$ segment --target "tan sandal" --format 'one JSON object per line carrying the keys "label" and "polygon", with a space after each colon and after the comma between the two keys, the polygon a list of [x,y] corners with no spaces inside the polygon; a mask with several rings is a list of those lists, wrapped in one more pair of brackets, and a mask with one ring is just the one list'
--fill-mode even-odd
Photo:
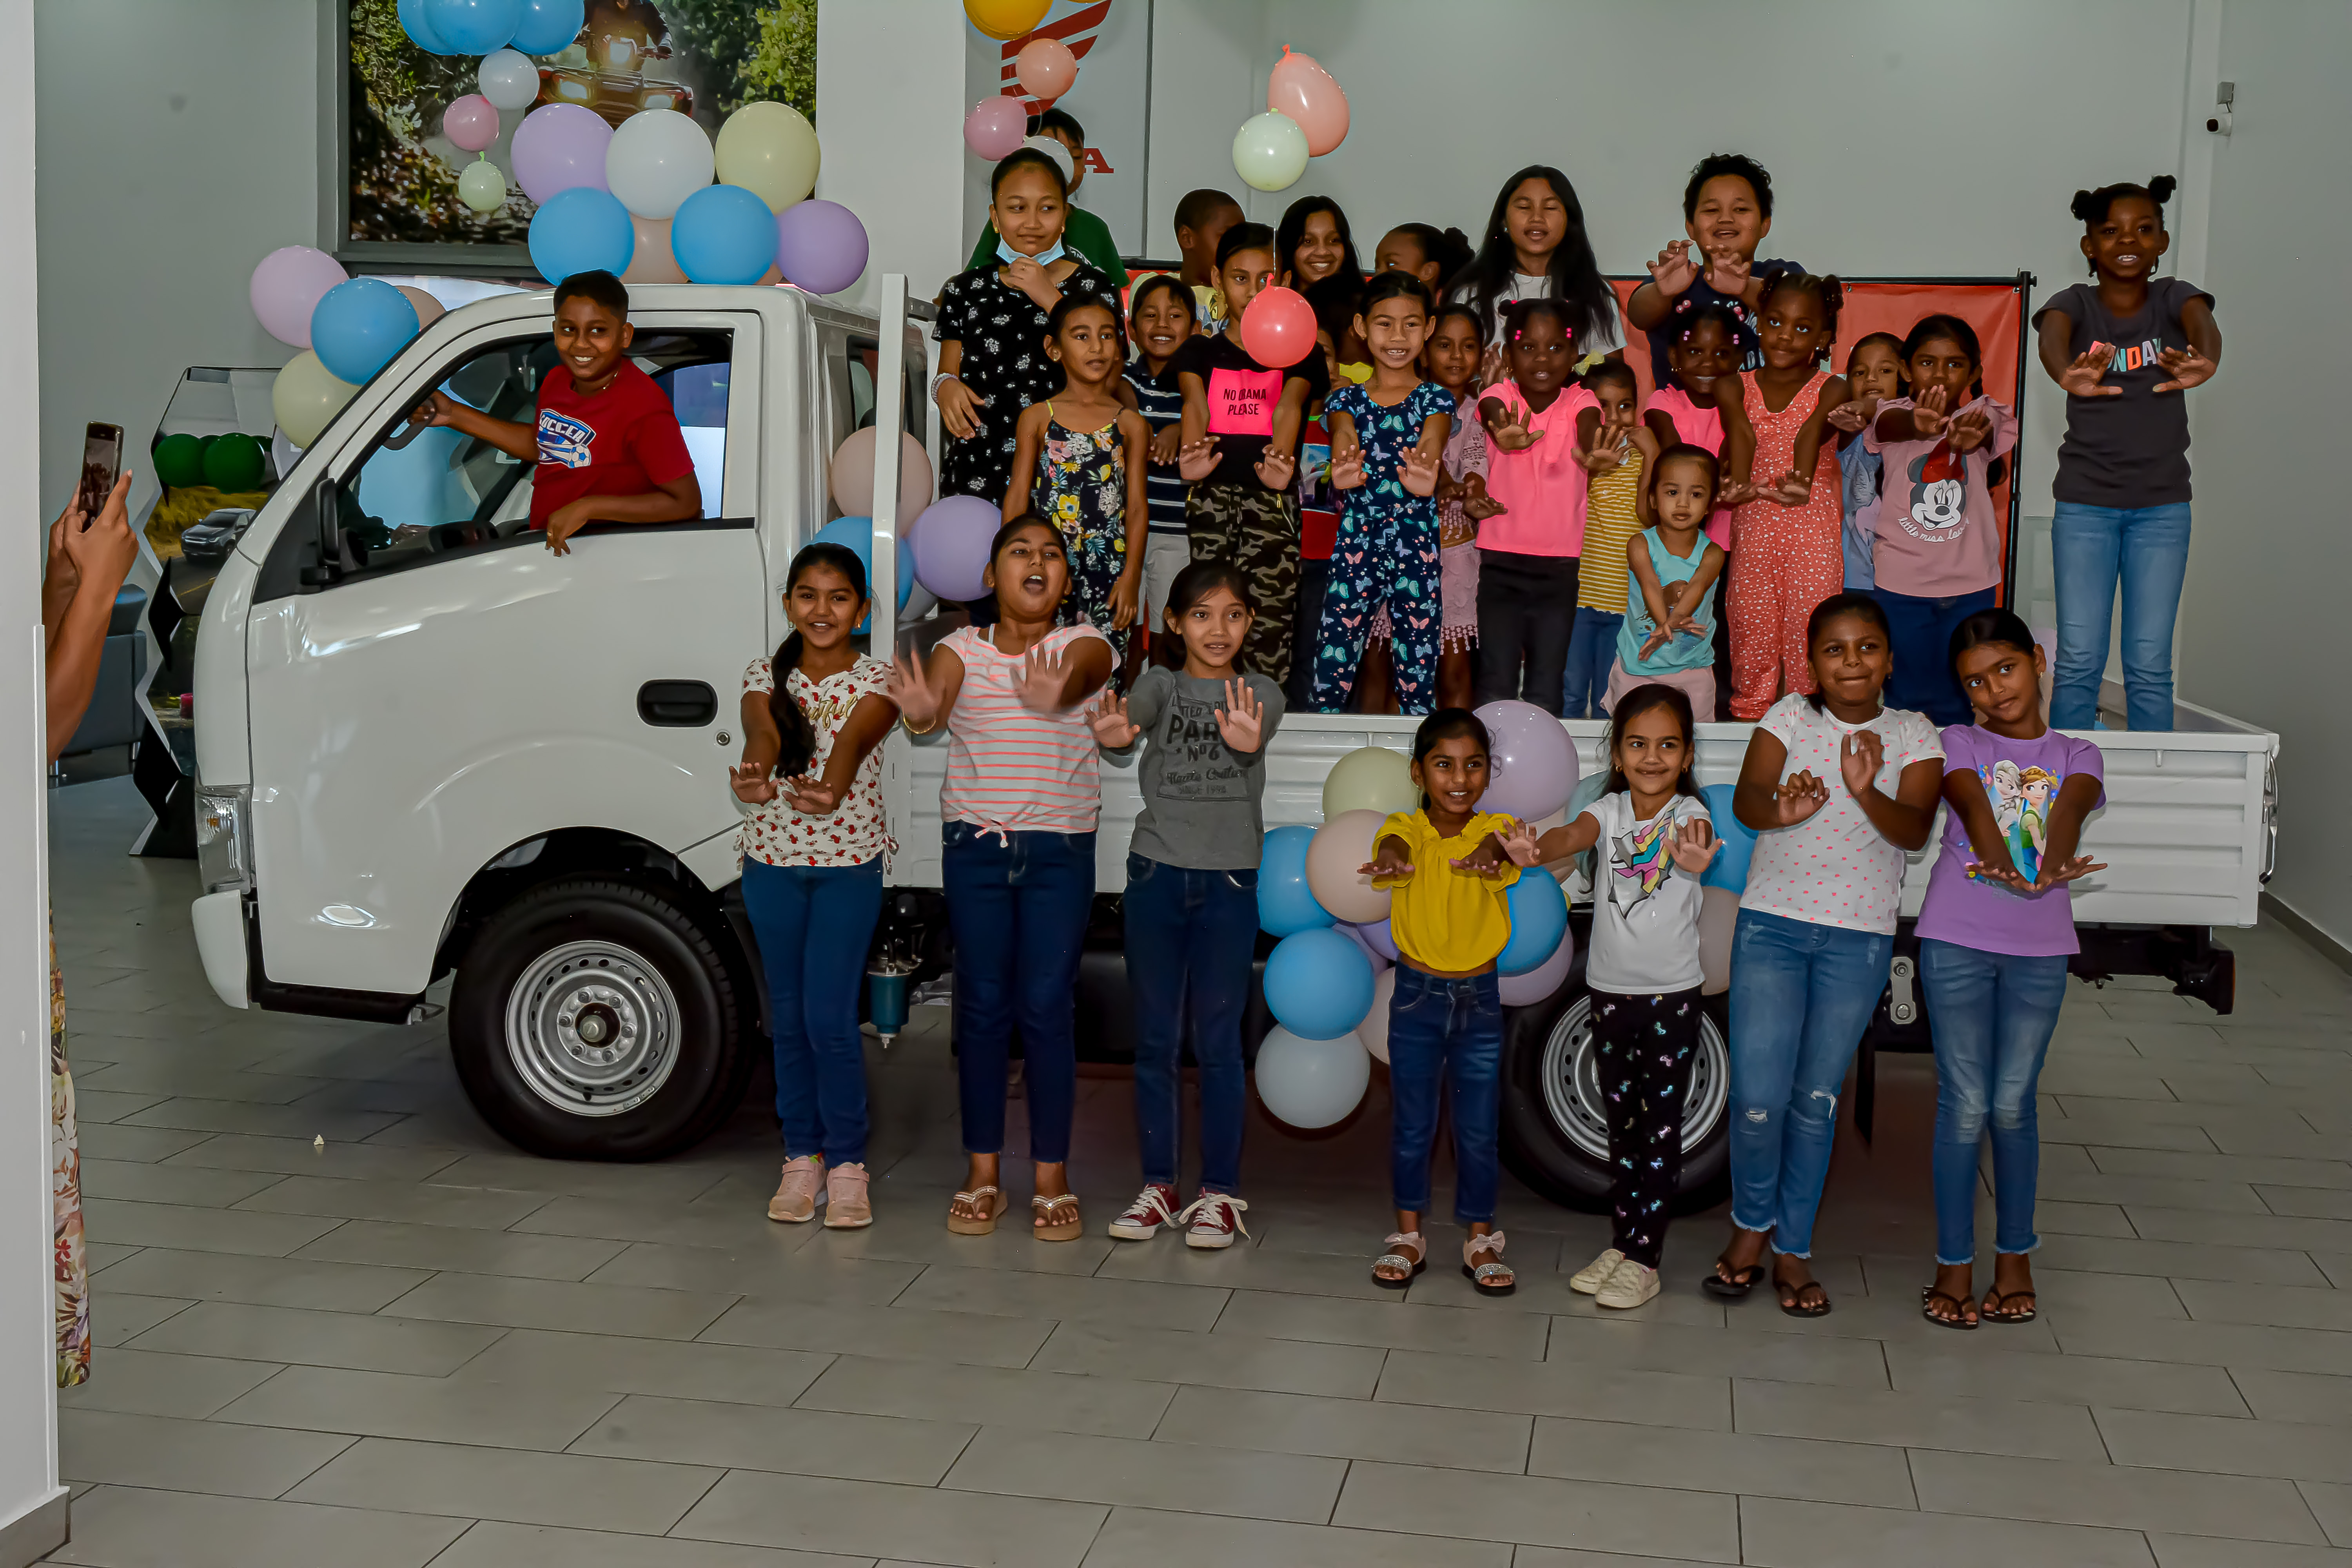
{"label": "tan sandal", "polygon": [[1512,1294],[1516,1288],[1515,1272],[1503,1258],[1506,1237],[1501,1230],[1468,1237],[1464,1245],[1462,1271],[1481,1295],[1497,1297]]}
{"label": "tan sandal", "polygon": [[[1426,1267],[1426,1247],[1422,1233],[1391,1233],[1382,1245],[1389,1249],[1373,1260],[1371,1279],[1376,1285],[1390,1289],[1405,1289]],[[1392,1275],[1381,1273],[1383,1268],[1400,1271]]]}
{"label": "tan sandal", "polygon": [[[967,1192],[958,1192],[953,1196],[947,1224],[950,1233],[963,1235],[989,1235],[995,1230],[998,1219],[1009,1205],[1007,1196],[992,1183]],[[967,1217],[954,1211],[957,1204],[981,1211],[981,1217]]]}
{"label": "tan sandal", "polygon": [[[1067,1193],[1052,1197],[1033,1194],[1033,1236],[1035,1240],[1050,1242],[1066,1242],[1076,1239],[1083,1234],[1083,1224],[1078,1213],[1078,1200],[1076,1194]],[[1065,1220],[1054,1220],[1053,1215],[1066,1205],[1069,1217]]]}

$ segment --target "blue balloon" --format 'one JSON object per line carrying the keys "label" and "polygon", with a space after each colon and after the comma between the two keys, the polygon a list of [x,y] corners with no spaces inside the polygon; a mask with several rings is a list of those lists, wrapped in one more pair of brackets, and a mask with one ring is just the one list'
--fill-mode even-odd
{"label": "blue balloon", "polygon": [[584,0],[524,0],[520,22],[509,46],[526,55],[541,57],[556,54],[572,46],[584,23]]}
{"label": "blue balloon", "polygon": [[1721,887],[1737,893],[1743,892],[1755,844],[1754,832],[1738,820],[1733,810],[1734,785],[1714,784],[1701,788],[1713,820],[1714,832],[1724,847],[1701,879],[1703,887]]}
{"label": "blue balloon", "polygon": [[1567,929],[1568,908],[1565,895],[1559,882],[1546,871],[1525,871],[1506,893],[1511,921],[1511,938],[1496,959],[1498,971],[1505,975],[1523,973],[1537,968],[1553,954]]}
{"label": "blue balloon", "polygon": [[310,326],[313,351],[330,374],[355,386],[368,382],[419,331],[419,321],[413,304],[394,286],[373,276],[351,279],[329,290],[314,307]]}
{"label": "blue balloon", "polygon": [[514,37],[522,18],[523,0],[422,0],[420,10],[432,29],[448,47],[445,52],[467,56],[483,56],[506,47]]}
{"label": "blue balloon", "polygon": [[1334,1039],[1353,1030],[1368,1015],[1375,994],[1371,962],[1352,941],[1334,929],[1300,931],[1282,940],[1265,961],[1263,986],[1268,1009],[1282,1026],[1305,1039]]}
{"label": "blue balloon", "polygon": [[1297,932],[1333,925],[1336,919],[1315,900],[1306,879],[1306,858],[1315,829],[1299,825],[1274,828],[1265,834],[1257,881],[1257,908],[1261,930],[1280,939]]}
{"label": "blue balloon", "polygon": [[561,191],[539,206],[529,228],[529,246],[533,266],[552,284],[582,272],[603,270],[617,277],[630,266],[635,246],[635,230],[626,207],[608,192],[585,185]]}
{"label": "blue balloon", "polygon": [[730,285],[755,284],[776,262],[780,238],[774,216],[762,198],[745,187],[716,184],[695,192],[678,208],[670,226],[674,258],[688,279],[697,283]]}
{"label": "blue balloon", "polygon": [[435,30],[425,14],[425,0],[397,0],[397,16],[407,35],[417,47],[429,54],[446,55],[455,53]]}
{"label": "blue balloon", "polygon": [[[873,571],[871,519],[864,516],[846,516],[828,521],[812,539],[810,543],[824,542],[840,545],[852,551],[866,569],[870,587]],[[902,546],[898,558],[899,562],[897,605],[902,611],[910,598],[913,582],[910,563]],[[853,635],[866,635],[871,626],[870,614],[854,630]]]}

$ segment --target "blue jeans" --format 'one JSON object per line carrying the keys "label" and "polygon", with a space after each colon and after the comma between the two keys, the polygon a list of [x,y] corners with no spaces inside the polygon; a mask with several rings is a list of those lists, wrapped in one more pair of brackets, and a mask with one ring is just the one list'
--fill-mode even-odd
{"label": "blue jeans", "polygon": [[1125,955],[1136,1016],[1135,1112],[1144,1182],[1173,1185],[1179,1181],[1182,1047],[1189,1033],[1200,1076],[1202,1184],[1207,1190],[1235,1193],[1246,1098],[1241,1026],[1249,990],[1256,927],[1256,870],[1207,870],[1174,867],[1130,853],[1124,905]]}
{"label": "blue jeans", "polygon": [[1994,1172],[1997,1251],[2003,1254],[2026,1254],[2040,1245],[2033,1226],[2038,1169],[2037,1082],[2058,1019],[2069,973],[2066,956],[2006,956],[1929,938],[1920,943],[1920,967],[1939,1082],[1932,1160],[1939,1265],[1956,1266],[1974,1260],[1979,1144],[1990,1126]]}
{"label": "blue jeans", "polygon": [[1017,1023],[1023,1042],[1032,1159],[1051,1164],[1067,1161],[1075,1100],[1074,994],[1094,888],[1095,835],[1032,831],[989,833],[970,823],[950,821],[943,826],[943,880],[953,942],[952,1027],[957,1054],[961,1128],[967,1153],[1000,1153],[1004,1139],[1006,1083],[1012,1031]]}
{"label": "blue jeans", "polygon": [[792,1158],[818,1154],[835,1166],[865,1160],[868,1125],[864,1053],[858,1021],[859,987],[883,897],[882,858],[878,856],[861,866],[828,868],[773,866],[747,857],[743,863],[741,889],[766,977],[776,1085],[776,1105],[785,1154]]}
{"label": "blue jeans", "polygon": [[[1602,700],[1616,655],[1616,641],[1625,616],[1581,605],[1577,610],[1567,657],[1563,716],[1568,718],[1603,717]],[[1710,721],[1712,714],[1700,716],[1700,721]]]}
{"label": "blue jeans", "polygon": [[1450,978],[1435,976],[1400,963],[1391,1011],[1390,1063],[1392,1102],[1391,1174],[1395,1207],[1426,1215],[1431,1194],[1430,1165],[1438,1117],[1442,1081],[1450,1082],[1456,1173],[1455,1216],[1463,1224],[1491,1223],[1496,1215],[1502,1018],[1496,973]]}
{"label": "blue jeans", "polygon": [[1994,587],[1951,597],[1932,598],[1896,594],[1880,586],[1871,591],[1888,616],[1894,665],[1883,695],[1886,706],[1923,711],[1938,728],[1969,722],[1973,713],[1952,669],[1949,645],[1955,628],[1969,616],[1995,606],[1998,595]]}
{"label": "blue jeans", "polygon": [[1815,1217],[1832,1152],[1839,1090],[1888,977],[1892,936],[1843,929],[1742,909],[1736,922],[1729,991],[1732,1219],[1740,1229],[1772,1232],[1775,1252],[1810,1258]]}
{"label": "blue jeans", "polygon": [[2170,731],[2173,727],[2172,652],[2174,630],[2188,561],[2192,506],[2187,502],[2139,509],[2118,509],[2061,501],[2055,504],[2052,536],[2059,637],[2049,722],[2055,727],[2087,731],[2094,724],[2101,679],[2106,662],[2116,595],[2120,579],[2123,620],[2121,644],[2128,729]]}

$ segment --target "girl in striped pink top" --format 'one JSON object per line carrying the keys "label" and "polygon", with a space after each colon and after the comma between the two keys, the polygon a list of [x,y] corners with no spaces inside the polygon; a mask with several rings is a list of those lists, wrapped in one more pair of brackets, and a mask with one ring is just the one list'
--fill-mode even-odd
{"label": "girl in striped pink top", "polygon": [[888,685],[910,734],[948,728],[949,763],[941,793],[944,883],[953,944],[952,1016],[968,1179],[950,1207],[950,1232],[989,1234],[1008,1203],[999,1184],[1010,1037],[1017,1020],[1024,1046],[1034,1184],[1033,1233],[1038,1240],[1072,1241],[1083,1231],[1077,1203],[1066,1180],[1076,1086],[1073,1004],[1078,962],[1095,887],[1095,846],[1100,795],[1097,753],[1087,708],[1113,673],[1112,646],[1092,625],[1055,627],[1055,616],[1070,582],[1061,531],[1034,512],[1007,522],[993,540],[986,579],[1002,617],[991,627],[963,627],[940,641],[921,670],[903,656]]}

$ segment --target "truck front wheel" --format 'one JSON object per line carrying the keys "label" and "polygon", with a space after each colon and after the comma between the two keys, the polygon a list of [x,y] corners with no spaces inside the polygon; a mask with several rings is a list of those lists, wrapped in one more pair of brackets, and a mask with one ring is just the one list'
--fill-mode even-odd
{"label": "truck front wheel", "polygon": [[735,983],[718,944],[690,912],[653,889],[602,879],[574,878],[531,889],[486,921],[457,968],[451,1001],[450,1033],[456,1066],[472,1104],[495,1129],[523,1150],[550,1157],[624,1161],[656,1159],[697,1142],[726,1120],[741,1096],[750,1068]]}

